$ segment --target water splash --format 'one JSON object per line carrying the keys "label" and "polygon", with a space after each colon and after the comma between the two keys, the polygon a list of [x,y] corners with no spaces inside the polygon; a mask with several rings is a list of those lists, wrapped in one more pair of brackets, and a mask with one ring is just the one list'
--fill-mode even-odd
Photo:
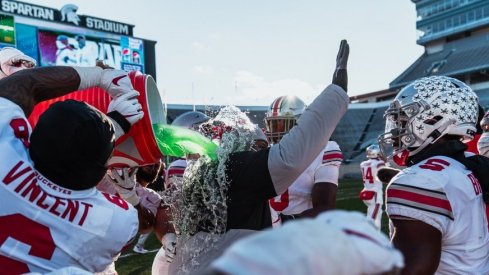
{"label": "water splash", "polygon": [[[250,150],[253,140],[253,133],[256,127],[243,112],[234,106],[228,106],[221,109],[217,116],[207,124],[200,127],[207,127],[211,125],[227,128],[216,142],[220,144],[216,150],[216,160],[205,155],[197,160],[189,161],[181,185],[174,186],[171,190],[166,190],[163,196],[166,203],[171,206],[175,226],[180,235],[180,239],[187,239],[201,231],[211,233],[205,243],[204,247],[185,249],[192,252],[190,266],[182,267],[182,270],[190,269],[200,263],[192,260],[213,248],[218,239],[216,235],[225,234],[227,226],[227,193],[230,181],[226,174],[226,164],[231,153]],[[207,131],[207,135],[215,137],[212,133]]]}

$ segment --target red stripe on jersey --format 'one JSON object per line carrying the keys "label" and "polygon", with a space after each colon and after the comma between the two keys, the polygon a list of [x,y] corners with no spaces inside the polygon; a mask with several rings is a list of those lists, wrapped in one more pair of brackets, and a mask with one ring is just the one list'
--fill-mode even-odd
{"label": "red stripe on jersey", "polygon": [[452,209],[449,201],[442,199],[429,196],[416,193],[403,190],[387,189],[387,198],[399,198],[405,200],[427,205],[444,209],[452,213]]}
{"label": "red stripe on jersey", "polygon": [[343,160],[343,154],[340,152],[325,152],[323,156],[323,161],[331,160],[334,159],[338,159]]}
{"label": "red stripe on jersey", "polygon": [[372,219],[373,219],[375,220],[379,211],[378,212],[380,205],[381,204],[376,204],[375,208],[372,215]]}

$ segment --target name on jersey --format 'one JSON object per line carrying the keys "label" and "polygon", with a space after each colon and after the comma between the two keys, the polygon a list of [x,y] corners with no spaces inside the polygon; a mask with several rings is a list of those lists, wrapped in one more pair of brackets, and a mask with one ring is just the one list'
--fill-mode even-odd
{"label": "name on jersey", "polygon": [[90,210],[94,206],[88,203],[70,199],[56,197],[49,194],[42,190],[38,183],[40,181],[52,189],[64,193],[63,190],[38,174],[29,164],[20,161],[15,165],[14,165],[2,180],[3,184],[11,189],[21,197],[38,207],[45,210],[49,213],[82,227]]}

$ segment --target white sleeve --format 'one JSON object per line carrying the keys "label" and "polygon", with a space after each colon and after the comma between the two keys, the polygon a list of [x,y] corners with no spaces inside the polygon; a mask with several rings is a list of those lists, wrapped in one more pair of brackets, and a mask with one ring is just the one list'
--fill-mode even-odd
{"label": "white sleeve", "polygon": [[[18,105],[11,101],[4,98],[0,97],[0,144],[3,146],[10,146],[21,158],[29,159],[27,148],[32,130],[30,125],[22,109]],[[12,156],[7,154],[6,152],[1,152],[0,157],[8,158],[12,159]]]}
{"label": "white sleeve", "polygon": [[327,182],[332,183],[336,185],[338,185],[339,170],[339,165],[337,165],[325,164],[318,167],[318,168],[315,172],[314,179],[314,183],[323,182]]}
{"label": "white sleeve", "polygon": [[322,157],[322,161],[320,165],[316,168],[314,176],[314,183],[323,182],[329,182],[338,185],[339,169],[343,160],[343,156],[339,146],[335,141],[329,141],[326,147]]}
{"label": "white sleeve", "polygon": [[286,134],[277,145],[271,147],[268,159],[268,167],[275,190],[277,194],[282,194],[312,162],[326,145],[335,128],[347,110],[349,99],[346,93],[341,87],[331,84],[313,101],[302,115],[299,123]]}
{"label": "white sleeve", "polygon": [[76,70],[80,78],[80,82],[78,90],[83,90],[92,87],[99,86],[101,81],[101,74],[103,70],[101,67],[81,67],[73,66],[72,68]]}
{"label": "white sleeve", "polygon": [[438,178],[417,173],[415,174],[405,174],[402,172],[395,177],[387,188],[386,193],[387,206],[386,211],[390,219],[395,219],[396,216],[406,217],[418,220],[430,225],[437,229],[443,234],[447,231],[450,223],[453,219],[453,215],[449,201],[439,180],[444,180],[444,176],[440,173]]}

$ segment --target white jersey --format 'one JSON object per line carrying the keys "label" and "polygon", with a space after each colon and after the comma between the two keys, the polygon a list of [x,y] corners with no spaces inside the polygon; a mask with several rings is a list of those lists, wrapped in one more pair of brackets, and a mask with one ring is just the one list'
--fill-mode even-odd
{"label": "white jersey", "polygon": [[343,159],[342,153],[338,144],[333,141],[329,141],[325,148],[314,160],[309,166],[282,195],[276,197],[270,200],[271,207],[276,211],[285,215],[290,215],[299,214],[308,209],[312,208],[312,200],[311,195],[314,184],[320,182],[331,182],[337,184],[339,171],[339,168]]}
{"label": "white jersey", "polygon": [[381,228],[383,197],[383,184],[376,177],[378,169],[385,166],[385,162],[379,159],[368,159],[360,164],[362,175],[364,187],[360,194],[360,199],[364,202],[367,207],[367,216],[371,218],[375,221],[376,226],[380,229]]}
{"label": "white jersey", "polygon": [[100,192],[94,188],[80,191],[69,190],[49,181],[33,168],[27,149],[31,129],[21,108],[9,100],[0,98],[0,159],[0,200],[3,204],[0,208],[0,267],[14,274],[33,272],[45,273],[70,266],[90,271],[101,271],[113,261],[113,257],[134,237],[138,229],[137,213],[135,209],[119,197]]}
{"label": "white jersey", "polygon": [[459,162],[445,156],[435,156],[421,162],[409,168],[405,169],[392,179],[387,188],[387,213],[391,219],[400,216],[412,218],[427,223],[441,232],[442,237],[441,258],[436,274],[489,274],[489,245],[488,226],[480,184],[471,171]]}
{"label": "white jersey", "polygon": [[364,187],[365,190],[380,191],[378,190],[382,191],[382,182],[379,181],[376,176],[379,168],[384,167],[386,163],[382,160],[378,159],[368,159],[368,160],[361,162],[360,166],[362,174],[362,176]]}
{"label": "white jersey", "polygon": [[187,166],[187,162],[186,159],[177,159],[171,163],[166,171],[165,185],[165,189],[167,189],[173,186],[183,182],[183,178],[184,172]]}

